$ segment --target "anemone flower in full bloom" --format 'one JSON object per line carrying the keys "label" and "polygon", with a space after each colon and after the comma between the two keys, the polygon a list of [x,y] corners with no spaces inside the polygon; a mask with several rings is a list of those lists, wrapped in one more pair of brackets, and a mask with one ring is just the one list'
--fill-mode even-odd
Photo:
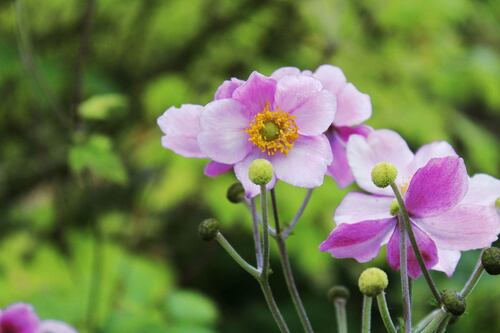
{"label": "anemone flower in full bloom", "polygon": [[[336,258],[353,258],[360,262],[367,262],[374,258],[382,245],[387,244],[387,256],[390,267],[398,270],[400,263],[399,242],[400,234],[397,225],[398,208],[391,188],[377,188],[371,180],[371,171],[374,165],[380,162],[389,162],[396,166],[398,173],[395,183],[403,194],[405,205],[410,215],[411,224],[427,268],[443,271],[450,276],[454,271],[460,257],[460,251],[486,247],[496,240],[498,231],[499,218],[497,213],[486,206],[462,201],[467,194],[469,181],[463,160],[457,155],[450,145],[444,142],[437,142],[424,146],[414,155],[409,149],[405,141],[395,132],[386,130],[377,130],[365,137],[357,135],[353,136],[347,145],[347,156],[355,179],[359,186],[372,194],[352,192],[347,195],[336,210],[334,220],[338,225],[320,246],[320,250],[329,252]],[[416,278],[422,273],[409,241],[408,246],[408,270],[411,277]]]}
{"label": "anemone flower in full bloom", "polygon": [[77,333],[76,330],[62,322],[50,320],[45,321],[41,321],[30,305],[22,303],[17,303],[8,307],[0,312],[0,332],[17,333]]}

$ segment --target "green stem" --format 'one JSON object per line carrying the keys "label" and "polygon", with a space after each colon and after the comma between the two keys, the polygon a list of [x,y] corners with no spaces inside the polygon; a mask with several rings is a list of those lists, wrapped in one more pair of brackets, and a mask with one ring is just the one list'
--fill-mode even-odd
{"label": "green stem", "polygon": [[347,333],[347,318],[345,306],[346,306],[346,301],[347,300],[338,298],[334,302],[335,311],[336,315],[338,331],[338,333]]}
{"label": "green stem", "polygon": [[402,196],[397,186],[393,183],[390,185],[397,199],[403,219],[404,224],[412,246],[414,252],[425,279],[433,295],[439,304],[441,304],[441,297],[439,292],[426,266],[422,255],[415,238],[410,221],[409,215],[404,203]]}
{"label": "green stem", "polygon": [[276,234],[276,243],[277,241],[280,256],[280,260],[287,287],[300,320],[305,332],[310,333],[314,332],[297,288],[290,263],[290,262],[284,239],[282,238],[279,218],[277,204],[276,194],[273,188],[271,191],[271,198]]}
{"label": "green stem", "polygon": [[484,272],[484,268],[481,261],[481,257],[484,250],[483,250],[479,256],[479,258],[473,271],[471,275],[460,293],[464,298],[467,298],[477,284],[483,273]]}
{"label": "green stem", "polygon": [[290,235],[293,231],[306,208],[312,195],[313,189],[308,189],[308,190],[304,199],[300,207],[289,226],[282,232],[282,238],[286,240]]}
{"label": "green stem", "polygon": [[445,333],[448,325],[452,317],[449,313],[441,323],[438,328],[436,332],[439,333]]}
{"label": "green stem", "polygon": [[261,277],[267,278],[268,274],[270,257],[270,245],[269,241],[268,218],[268,214],[267,193],[266,186],[262,184],[261,189],[261,204],[262,226],[262,231],[263,253],[263,265],[261,273]]}
{"label": "green stem", "polygon": [[380,314],[383,322],[385,326],[388,333],[397,333],[397,331],[393,322],[391,318],[390,312],[389,312],[385,295],[385,292],[381,292],[377,297],[377,301]]}
{"label": "green stem", "polygon": [[434,333],[439,327],[443,321],[444,320],[445,320],[448,315],[448,313],[441,309],[439,311],[433,319],[421,332],[422,333]]}
{"label": "green stem", "polygon": [[265,298],[269,308],[279,328],[282,333],[288,333],[290,332],[284,319],[274,299],[267,277],[260,280],[260,285]]}
{"label": "green stem", "polygon": [[363,301],[362,320],[362,328],[361,332],[364,333],[370,333],[371,331],[371,315],[372,301],[372,297],[371,297],[364,295]]}
{"label": "green stem", "polygon": [[413,333],[419,333],[436,317],[441,310],[439,309],[435,309],[421,320],[415,327],[413,330]]}
{"label": "green stem", "polygon": [[258,215],[257,212],[255,200],[253,197],[250,202],[250,206],[252,218],[252,225],[253,237],[255,245],[256,256],[257,268],[260,270],[262,267],[262,263],[263,259],[262,254],[262,244],[260,236],[259,225]]}
{"label": "green stem", "polygon": [[406,227],[404,223],[400,217],[398,220],[398,225],[400,233],[400,272],[402,289],[403,303],[403,313],[405,329],[405,333],[411,333],[411,304],[409,286],[408,279],[407,260]]}
{"label": "green stem", "polygon": [[251,265],[244,259],[237,252],[219,231],[216,235],[216,239],[223,249],[233,258],[236,263],[252,276],[258,280],[259,280],[260,276],[260,272],[256,268]]}

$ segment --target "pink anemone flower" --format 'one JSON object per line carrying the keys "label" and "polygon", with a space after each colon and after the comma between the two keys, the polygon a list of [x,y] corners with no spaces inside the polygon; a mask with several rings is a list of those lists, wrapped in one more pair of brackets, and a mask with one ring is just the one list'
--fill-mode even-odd
{"label": "pink anemone flower", "polygon": [[[374,165],[380,162],[389,162],[396,166],[398,173],[395,183],[403,194],[405,205],[410,215],[411,224],[427,268],[443,271],[450,277],[453,273],[460,257],[460,251],[482,248],[490,245],[497,238],[499,218],[497,213],[485,206],[467,202],[462,202],[468,191],[468,178],[464,162],[447,142],[437,142],[426,145],[413,154],[405,142],[397,133],[387,130],[377,130],[365,137],[357,135],[352,137],[347,145],[348,161],[357,184],[371,194],[351,192],[343,200],[335,212],[334,218],[337,226],[320,246],[320,251],[325,251],[338,258],[353,258],[360,262],[370,261],[377,256],[382,245],[387,244],[387,256],[389,265],[394,269],[399,269],[400,261],[399,242],[400,234],[397,225],[397,207],[391,187],[382,189],[375,186],[371,179],[371,171]],[[408,242],[408,269],[410,277],[417,278],[421,271],[410,243]]]}
{"label": "pink anemone flower", "polygon": [[296,75],[300,73],[311,76],[319,80],[322,84],[324,89],[335,95],[337,100],[337,111],[334,119],[325,134],[329,139],[334,161],[328,167],[327,174],[335,180],[341,189],[351,184],[354,180],[351,170],[348,164],[346,153],[346,145],[351,135],[357,134],[365,137],[373,130],[368,126],[362,124],[371,117],[372,112],[372,108],[370,96],[359,91],[352,83],[348,83],[346,77],[341,69],[335,66],[329,65],[321,65],[314,72],[308,71],[301,71],[294,67],[283,67],[274,72],[271,77],[278,79],[288,75]]}
{"label": "pink anemone flower", "polygon": [[245,83],[238,80],[226,81],[217,91],[216,100],[206,105],[200,117],[200,130],[198,136],[198,144],[201,151],[212,160],[223,165],[233,165],[236,176],[243,185],[249,198],[259,193],[259,187],[250,182],[247,174],[250,163],[257,158],[267,159],[274,165],[275,177],[267,187],[272,188],[277,178],[295,186],[310,188],[321,185],[328,166],[333,159],[328,139],[323,133],[327,130],[335,116],[336,106],[335,96],[324,89],[320,81],[310,76],[299,74],[285,76],[278,80],[253,72]]}

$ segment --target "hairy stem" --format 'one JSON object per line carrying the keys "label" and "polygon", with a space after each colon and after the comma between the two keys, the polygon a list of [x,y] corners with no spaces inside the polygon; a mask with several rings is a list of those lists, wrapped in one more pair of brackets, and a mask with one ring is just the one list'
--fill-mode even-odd
{"label": "hairy stem", "polygon": [[477,284],[482,275],[484,271],[484,268],[481,261],[481,257],[484,250],[480,252],[479,258],[473,271],[467,282],[465,284],[463,288],[460,293],[464,298],[468,297],[469,295]]}
{"label": "hairy stem", "polygon": [[372,297],[371,297],[364,295],[363,299],[362,320],[362,328],[361,332],[364,333],[370,333],[371,331],[371,315],[372,301]]}
{"label": "hairy stem", "polygon": [[257,267],[260,271],[262,268],[263,259],[262,252],[262,244],[260,236],[259,225],[259,221],[255,200],[253,197],[250,202],[252,219],[252,225],[253,237],[255,245],[256,257]]}
{"label": "hairy stem", "polygon": [[403,313],[405,328],[405,333],[411,333],[411,304],[409,286],[408,280],[407,261],[407,255],[406,232],[405,224],[400,217],[398,223],[400,234],[400,270],[402,290],[403,302]]}
{"label": "hairy stem", "polygon": [[269,308],[279,328],[282,333],[289,333],[290,331],[274,299],[267,277],[260,280],[260,285],[265,298]]}
{"label": "hairy stem", "polygon": [[419,333],[436,317],[441,310],[439,309],[435,309],[421,320],[415,327],[412,331],[414,333]]}
{"label": "hairy stem", "polygon": [[445,333],[448,325],[452,317],[450,314],[448,314],[443,321],[442,321],[437,330],[436,333]]}
{"label": "hairy stem", "polygon": [[260,278],[260,272],[256,268],[249,264],[246,260],[241,257],[238,253],[226,239],[219,231],[216,235],[216,239],[223,249],[232,257],[234,261],[248,273],[255,278],[258,279]]}
{"label": "hairy stem", "polygon": [[386,299],[385,294],[385,292],[381,292],[377,297],[377,301],[380,314],[383,322],[385,326],[388,333],[397,333],[397,331],[393,322],[388,308]]}
{"label": "hairy stem", "polygon": [[440,309],[433,319],[421,332],[422,333],[434,333],[439,327],[443,321],[444,320],[445,320],[448,315],[448,313],[442,309]]}
{"label": "hairy stem", "polygon": [[288,238],[293,231],[306,208],[312,195],[313,189],[308,189],[308,190],[304,199],[300,207],[289,226],[282,232],[282,237],[285,241]]}
{"label": "hairy stem", "polygon": [[347,333],[347,318],[345,306],[346,306],[346,300],[344,299],[336,299],[334,302],[337,324],[338,329],[338,333]]}

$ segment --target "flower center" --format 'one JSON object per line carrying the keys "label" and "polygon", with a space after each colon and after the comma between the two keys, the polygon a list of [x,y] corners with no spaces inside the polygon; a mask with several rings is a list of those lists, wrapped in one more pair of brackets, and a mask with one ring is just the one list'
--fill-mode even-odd
{"label": "flower center", "polygon": [[282,111],[278,108],[274,110],[270,110],[270,104],[266,102],[266,105],[262,111],[255,116],[250,125],[245,131],[249,134],[249,140],[263,152],[267,153],[267,155],[273,155],[278,151],[286,155],[293,146],[295,141],[298,137],[298,127],[294,120],[294,116]]}

